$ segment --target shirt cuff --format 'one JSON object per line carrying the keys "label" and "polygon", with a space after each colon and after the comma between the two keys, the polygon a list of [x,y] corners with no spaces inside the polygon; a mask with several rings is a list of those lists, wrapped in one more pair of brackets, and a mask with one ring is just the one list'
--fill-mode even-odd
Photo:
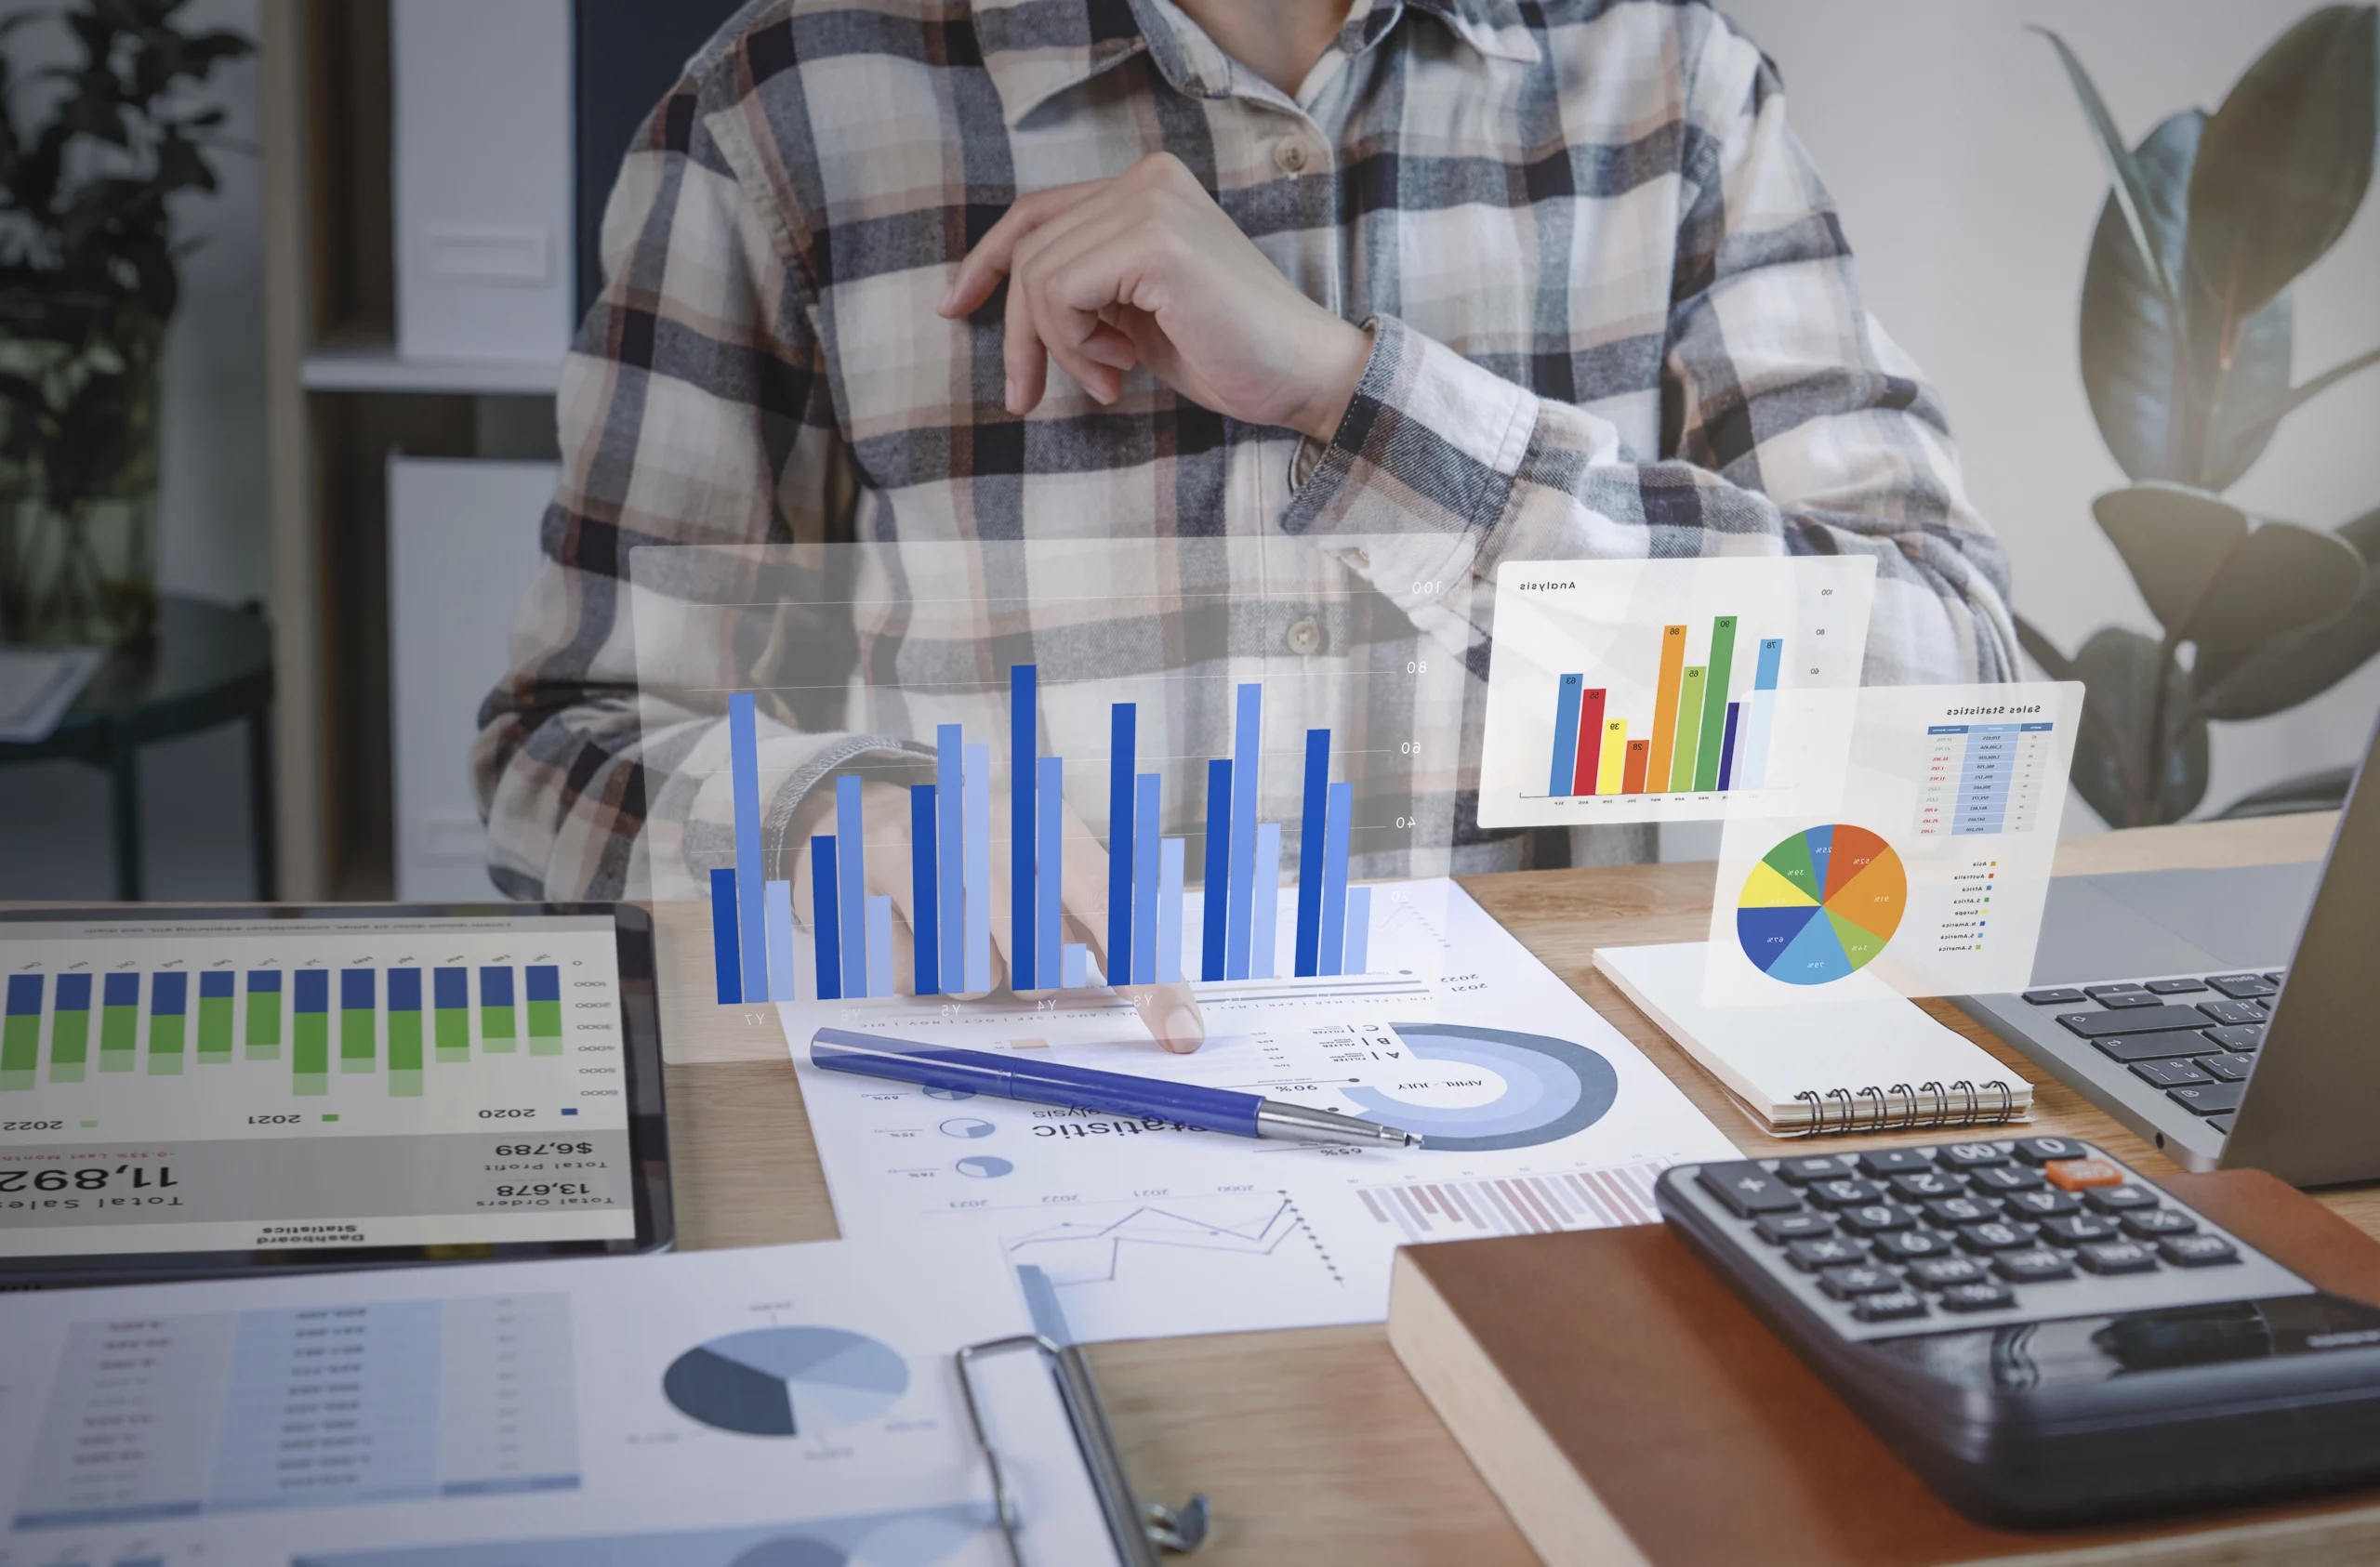
{"label": "shirt cuff", "polygon": [[1315,457],[1302,446],[1294,474],[1298,480],[1283,519],[1283,531],[1301,536],[1414,535],[1415,563],[1436,574],[1467,568],[1484,534],[1503,516],[1538,422],[1539,400],[1532,392],[1478,365],[1389,315],[1367,323],[1373,339],[1370,356],[1334,439]]}

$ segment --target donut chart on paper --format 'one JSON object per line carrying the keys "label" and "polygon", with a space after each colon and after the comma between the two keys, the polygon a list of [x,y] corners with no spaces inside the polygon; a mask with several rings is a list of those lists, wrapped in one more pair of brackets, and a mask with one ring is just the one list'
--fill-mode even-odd
{"label": "donut chart on paper", "polygon": [[1883,837],[1860,826],[1839,823],[1812,827],[1784,839],[1766,854],[1746,880],[1738,902],[1738,936],[1746,956],[1759,970],[1782,982],[1806,986],[1831,982],[1858,971],[1883,952],[1902,921],[1908,900],[1908,876],[1899,856]]}

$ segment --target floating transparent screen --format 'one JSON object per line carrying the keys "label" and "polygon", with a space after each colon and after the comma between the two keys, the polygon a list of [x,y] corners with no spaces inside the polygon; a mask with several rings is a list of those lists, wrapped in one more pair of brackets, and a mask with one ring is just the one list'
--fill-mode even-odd
{"label": "floating transparent screen", "polygon": [[[1364,972],[1372,924],[1411,898],[1368,888],[1447,875],[1457,822],[1468,628],[1457,583],[1387,597],[1342,561],[1362,543],[1233,538],[638,549],[628,560],[648,818],[636,881],[657,898],[715,901],[723,995],[732,968],[742,1001],[1046,990],[1125,982],[1262,980]],[[735,755],[749,727],[742,790]]]}

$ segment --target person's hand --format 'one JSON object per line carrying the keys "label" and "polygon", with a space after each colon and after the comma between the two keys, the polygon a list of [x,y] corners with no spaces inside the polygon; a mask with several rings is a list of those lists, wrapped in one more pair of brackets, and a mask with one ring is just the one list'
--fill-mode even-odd
{"label": "person's hand", "polygon": [[1178,159],[1164,153],[1145,157],[1118,178],[1045,190],[1021,197],[963,259],[939,309],[948,318],[979,309],[1007,276],[1005,361],[1008,411],[1022,417],[1042,401],[1051,358],[1103,405],[1117,400],[1124,373],[1139,365],[1200,406],[1245,423],[1290,428],[1327,443],[1336,431],[1369,355],[1369,336],[1301,294],[1236,226]]}
{"label": "person's hand", "polygon": [[[908,794],[899,786],[870,781],[862,785],[862,810],[867,824],[866,878],[868,894],[888,896],[902,924],[915,933],[915,889]],[[1062,939],[1082,942],[1106,970],[1104,911],[1108,871],[1106,851],[1067,805],[1064,814],[1064,868],[1061,888]],[[1117,986],[1159,1046],[1174,1053],[1196,1052],[1205,1038],[1202,1015],[1188,984]],[[1009,909],[1011,887],[1005,855],[990,856],[989,906],[996,912]],[[1005,925],[996,920],[992,931],[994,988],[1008,988],[1010,946]],[[804,849],[795,866],[793,895],[798,908],[814,908],[811,855]],[[914,990],[914,966],[905,950],[914,942],[895,946],[895,985]],[[959,994],[960,975],[942,975],[945,994]],[[1056,976],[1036,990],[1057,990]],[[958,911],[941,910],[938,918],[956,918]]]}

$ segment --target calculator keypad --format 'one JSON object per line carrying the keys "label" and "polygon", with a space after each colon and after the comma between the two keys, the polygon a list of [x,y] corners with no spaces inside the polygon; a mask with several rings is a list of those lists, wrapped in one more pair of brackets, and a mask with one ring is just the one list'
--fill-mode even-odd
{"label": "calculator keypad", "polygon": [[1747,1263],[1785,1280],[1844,1335],[1863,1337],[1942,1329],[1948,1316],[1965,1325],[2304,1292],[2312,1286],[2229,1238],[2096,1149],[2073,1139],[2043,1137],[1702,1165],[1695,1170],[1694,1186],[1729,1217],[1723,1225]]}

